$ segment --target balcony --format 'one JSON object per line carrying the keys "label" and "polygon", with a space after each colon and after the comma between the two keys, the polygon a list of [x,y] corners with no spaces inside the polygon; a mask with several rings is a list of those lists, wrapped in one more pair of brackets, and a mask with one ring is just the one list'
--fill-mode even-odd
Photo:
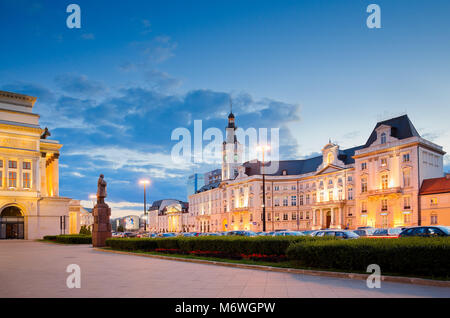
{"label": "balcony", "polygon": [[362,195],[373,196],[377,196],[393,194],[401,194],[402,192],[402,191],[401,187],[393,187],[385,189],[380,189],[370,190],[365,193],[361,193]]}

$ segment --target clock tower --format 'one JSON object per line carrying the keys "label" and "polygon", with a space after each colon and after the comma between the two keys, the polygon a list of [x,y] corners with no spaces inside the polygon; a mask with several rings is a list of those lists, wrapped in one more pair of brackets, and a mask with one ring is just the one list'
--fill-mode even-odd
{"label": "clock tower", "polygon": [[242,145],[238,142],[237,138],[236,133],[235,117],[231,109],[228,119],[228,125],[226,128],[226,139],[223,143],[222,160],[222,180],[230,180],[234,179],[238,174],[238,168],[242,163],[242,156],[243,150]]}

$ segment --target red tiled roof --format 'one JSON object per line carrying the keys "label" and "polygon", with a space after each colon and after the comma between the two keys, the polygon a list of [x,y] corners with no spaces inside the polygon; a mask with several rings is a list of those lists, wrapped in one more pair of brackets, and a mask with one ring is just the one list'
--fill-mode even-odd
{"label": "red tiled roof", "polygon": [[445,193],[450,192],[450,177],[440,177],[442,178],[425,179],[423,182],[420,190],[420,194],[432,194]]}

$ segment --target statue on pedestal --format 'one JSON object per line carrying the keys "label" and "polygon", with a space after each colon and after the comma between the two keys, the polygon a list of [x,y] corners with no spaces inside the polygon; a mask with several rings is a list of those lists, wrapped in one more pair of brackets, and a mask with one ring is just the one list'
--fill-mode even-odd
{"label": "statue on pedestal", "polygon": [[107,196],[106,188],[107,184],[105,180],[104,179],[104,175],[102,174],[101,173],[98,180],[97,199],[97,203],[100,204],[104,203],[104,200]]}
{"label": "statue on pedestal", "polygon": [[105,243],[106,239],[112,237],[110,220],[111,210],[104,200],[107,195],[106,188],[107,184],[104,179],[104,175],[102,173],[99,177],[97,185],[97,203],[93,210],[94,222],[92,236],[93,247],[102,247],[106,245]]}

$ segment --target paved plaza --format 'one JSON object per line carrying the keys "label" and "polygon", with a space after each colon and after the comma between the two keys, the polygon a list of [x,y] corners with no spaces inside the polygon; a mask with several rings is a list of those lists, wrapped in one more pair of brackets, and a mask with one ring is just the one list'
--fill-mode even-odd
{"label": "paved plaza", "polygon": [[[181,297],[334,297],[450,297],[450,288],[382,282],[381,289],[367,289],[365,281],[253,270],[183,262],[109,253],[94,250],[86,245],[74,246],[28,241],[0,241],[0,297]],[[66,285],[66,280],[70,273],[65,272],[69,264],[78,264],[81,269],[81,289],[69,289]]]}

